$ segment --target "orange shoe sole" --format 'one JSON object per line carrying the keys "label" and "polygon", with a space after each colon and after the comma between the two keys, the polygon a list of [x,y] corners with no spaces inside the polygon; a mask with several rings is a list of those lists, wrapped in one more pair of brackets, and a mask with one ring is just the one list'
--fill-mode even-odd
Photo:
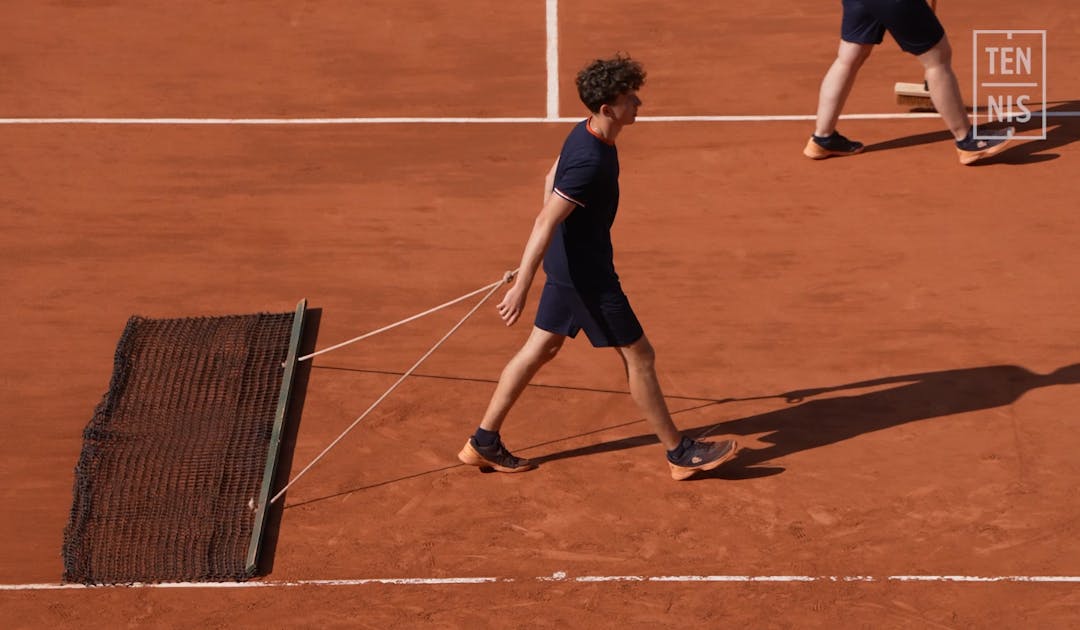
{"label": "orange shoe sole", "polygon": [[535,465],[527,459],[519,459],[520,463],[518,467],[507,467],[491,461],[485,458],[467,441],[465,445],[459,453],[457,458],[464,464],[480,467],[482,470],[487,469],[505,473],[514,473],[523,472],[535,468]]}
{"label": "orange shoe sole", "polygon": [[808,141],[806,146],[803,151],[805,156],[815,160],[825,159],[831,157],[840,157],[858,154],[862,152],[865,147],[861,146],[854,151],[846,152],[832,151],[818,145],[811,137]]}
{"label": "orange shoe sole", "polygon": [[684,480],[696,473],[700,471],[707,471],[712,470],[729,461],[734,457],[738,450],[738,443],[734,440],[728,440],[725,442],[730,443],[730,449],[721,457],[713,461],[698,467],[680,467],[668,461],[671,471],[671,475],[674,480]]}
{"label": "orange shoe sole", "polygon": [[980,151],[967,151],[957,148],[960,163],[963,165],[969,165],[1002,152],[1011,144],[1013,139],[1010,138],[996,145]]}

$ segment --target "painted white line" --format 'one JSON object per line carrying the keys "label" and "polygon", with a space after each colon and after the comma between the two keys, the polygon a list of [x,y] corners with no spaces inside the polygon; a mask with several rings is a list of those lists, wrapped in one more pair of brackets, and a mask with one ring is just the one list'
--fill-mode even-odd
{"label": "painted white line", "polygon": [[82,584],[63,584],[41,583],[32,583],[28,584],[8,584],[0,585],[0,591],[27,591],[82,589],[89,588]]}
{"label": "painted white line", "polygon": [[481,584],[503,582],[514,582],[514,578],[477,577],[459,578],[383,578],[319,580],[273,581],[222,582],[180,582],[140,583],[109,585],[95,585],[52,583],[8,584],[0,585],[0,591],[24,591],[117,588],[190,589],[232,589],[311,586],[354,586],[377,585],[410,585],[421,586]]}
{"label": "painted white line", "polygon": [[547,120],[559,120],[559,108],[558,25],[558,0],[546,0],[546,73],[547,78],[546,91]]}
{"label": "painted white line", "polygon": [[571,118],[551,120],[539,117],[343,117],[341,118],[14,118],[0,119],[0,124],[68,124],[163,125],[316,125],[409,124],[522,124],[556,122],[577,122],[582,118]]}
{"label": "painted white line", "polygon": [[[582,116],[572,117],[404,117],[300,118],[0,118],[0,124],[15,125],[355,125],[406,124],[514,124],[575,123],[580,121]],[[814,121],[815,115],[726,115],[676,116],[641,116],[636,119],[640,122],[747,122]],[[909,113],[874,113],[841,115],[842,120],[896,120],[938,118],[938,113],[913,112]],[[1063,112],[1047,111],[1047,117],[1079,117],[1080,112],[1068,111]],[[984,113],[976,117],[986,117]],[[1033,114],[1042,113],[1034,110]]]}
{"label": "painted white line", "polygon": [[[0,124],[19,125],[258,125],[381,125],[404,124],[527,124],[550,123],[578,123],[583,117],[419,117],[325,118],[6,118],[0,119]],[[815,115],[718,115],[714,116],[638,116],[637,122],[762,122],[785,121],[811,121],[815,119]],[[937,113],[901,113],[897,114],[854,114],[841,116],[842,120],[855,120],[938,118]]]}
{"label": "painted white line", "polygon": [[665,582],[810,582],[830,579],[829,578],[806,576],[737,576],[710,575],[706,576],[659,576],[650,578],[650,581]]}
{"label": "painted white line", "polygon": [[372,584],[401,585],[441,585],[478,584],[504,582],[513,582],[513,578],[477,577],[459,577],[457,578],[387,578],[327,580],[304,580],[289,584],[299,586],[350,586]]}
{"label": "painted white line", "polygon": [[10,584],[0,585],[0,591],[70,590],[104,588],[205,589],[237,589],[252,588],[389,585],[406,586],[460,585],[538,582],[615,583],[798,583],[825,582],[943,582],[966,583],[1080,583],[1080,576],[1023,576],[903,575],[880,577],[863,575],[845,576],[751,575],[683,575],[661,576],[627,575],[605,576],[570,576],[561,571],[548,576],[529,578],[467,577],[437,578],[383,578],[271,581],[223,582],[143,583],[109,586],[50,583]]}
{"label": "painted white line", "polygon": [[568,581],[583,583],[620,582],[644,582],[649,579],[644,576],[581,576],[574,578],[567,578]]}
{"label": "painted white line", "polygon": [[904,581],[923,582],[927,581],[948,582],[1040,582],[1063,583],[1080,583],[1080,576],[972,576],[945,575],[941,576],[890,576],[889,581]]}

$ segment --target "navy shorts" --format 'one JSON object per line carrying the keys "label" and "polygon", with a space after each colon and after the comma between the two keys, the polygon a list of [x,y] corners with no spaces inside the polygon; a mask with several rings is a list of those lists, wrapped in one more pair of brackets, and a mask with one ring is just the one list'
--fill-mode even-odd
{"label": "navy shorts", "polygon": [[935,46],[945,35],[944,29],[926,0],[842,0],[843,11],[841,29],[841,40],[857,44],[880,44],[887,29],[903,51],[919,56]]}
{"label": "navy shorts", "polygon": [[546,331],[574,338],[580,330],[584,330],[593,347],[627,346],[639,340],[644,332],[631,307],[627,298],[620,288],[607,289],[594,293],[582,294],[573,288],[547,283],[543,287],[535,320],[536,327]]}

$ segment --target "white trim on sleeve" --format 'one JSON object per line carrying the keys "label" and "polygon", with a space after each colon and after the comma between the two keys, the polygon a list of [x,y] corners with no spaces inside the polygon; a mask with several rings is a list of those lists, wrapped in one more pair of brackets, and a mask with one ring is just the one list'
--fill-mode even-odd
{"label": "white trim on sleeve", "polygon": [[587,207],[584,203],[572,197],[561,191],[557,188],[553,188],[553,192],[568,201],[582,208]]}

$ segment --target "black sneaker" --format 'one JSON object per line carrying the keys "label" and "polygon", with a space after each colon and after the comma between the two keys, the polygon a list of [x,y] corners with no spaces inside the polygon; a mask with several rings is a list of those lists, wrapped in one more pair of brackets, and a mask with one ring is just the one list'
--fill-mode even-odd
{"label": "black sneaker", "polygon": [[516,457],[505,448],[500,440],[489,446],[479,446],[474,437],[470,438],[458,455],[459,460],[466,464],[476,466],[482,469],[492,469],[499,472],[514,473],[526,471],[536,467],[529,460]]}
{"label": "black sneaker", "polygon": [[803,151],[806,156],[812,159],[818,160],[836,156],[844,156],[857,154],[863,151],[864,147],[862,143],[853,141],[834,131],[830,136],[824,137],[812,135]]}
{"label": "black sneaker", "polygon": [[682,455],[677,458],[672,458],[669,453],[668,459],[672,478],[676,480],[684,480],[699,471],[706,471],[714,469],[733,458],[737,451],[737,443],[733,440],[725,440],[721,442],[706,442],[683,438],[690,443],[685,445]]}
{"label": "black sneaker", "polygon": [[969,165],[977,161],[997,154],[1003,151],[1012,140],[1015,131],[1012,126],[1005,129],[980,133],[981,139],[975,139],[973,129],[968,132],[968,136],[963,140],[956,142],[960,163],[964,165]]}

